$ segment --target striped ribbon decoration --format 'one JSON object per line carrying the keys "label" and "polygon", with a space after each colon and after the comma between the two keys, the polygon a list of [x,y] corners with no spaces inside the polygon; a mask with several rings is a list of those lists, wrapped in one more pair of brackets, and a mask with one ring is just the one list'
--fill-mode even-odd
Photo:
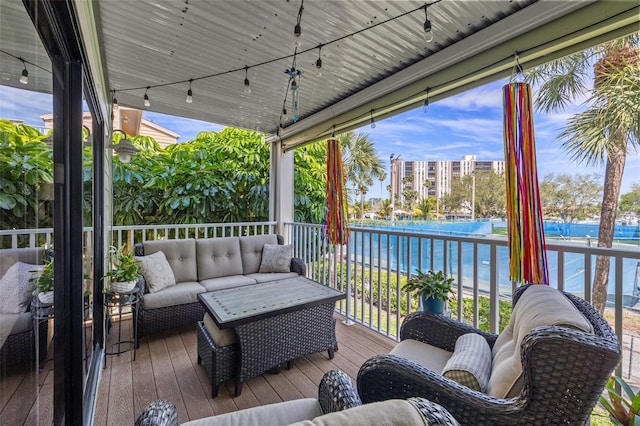
{"label": "striped ribbon decoration", "polygon": [[323,228],[324,237],[328,239],[329,243],[341,245],[347,244],[349,240],[349,231],[347,218],[344,206],[344,198],[343,194],[344,182],[343,166],[340,145],[336,139],[331,139],[327,141],[327,185],[326,189],[327,201],[325,217]]}
{"label": "striped ribbon decoration", "polygon": [[503,124],[505,156],[506,205],[510,263],[510,281],[518,283],[549,284],[549,278],[539,186],[538,182],[532,108],[530,85],[517,81],[503,86],[503,96],[504,118]]}

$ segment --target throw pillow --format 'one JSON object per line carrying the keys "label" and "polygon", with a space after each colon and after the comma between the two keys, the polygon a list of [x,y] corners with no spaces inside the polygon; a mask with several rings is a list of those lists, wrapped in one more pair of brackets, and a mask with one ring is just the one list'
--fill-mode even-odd
{"label": "throw pillow", "polygon": [[263,248],[261,264],[258,273],[290,272],[290,268],[292,253],[292,245],[265,244]]}
{"label": "throw pillow", "polygon": [[31,299],[35,280],[39,271],[43,269],[43,265],[37,265],[29,264],[18,261],[11,266],[0,280],[0,312],[17,314],[26,312],[28,306]]}
{"label": "throw pillow", "polygon": [[454,351],[451,357],[447,362],[443,370],[443,376],[453,380],[472,389],[485,393],[490,378],[492,362],[492,354],[488,343],[481,335],[474,333],[469,333],[461,336],[456,340]]}
{"label": "throw pillow", "polygon": [[175,276],[171,267],[162,251],[159,251],[147,256],[136,256],[135,258],[139,263],[140,271],[144,278],[149,291],[151,293],[157,292],[165,288],[172,286],[176,284]]}

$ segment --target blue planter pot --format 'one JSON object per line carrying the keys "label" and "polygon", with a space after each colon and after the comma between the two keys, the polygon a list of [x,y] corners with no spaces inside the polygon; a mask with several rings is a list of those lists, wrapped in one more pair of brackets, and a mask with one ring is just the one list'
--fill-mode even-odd
{"label": "blue planter pot", "polygon": [[444,312],[444,305],[445,307],[444,300],[430,297],[429,298],[421,297],[422,303],[423,311],[427,312],[436,313],[440,314]]}

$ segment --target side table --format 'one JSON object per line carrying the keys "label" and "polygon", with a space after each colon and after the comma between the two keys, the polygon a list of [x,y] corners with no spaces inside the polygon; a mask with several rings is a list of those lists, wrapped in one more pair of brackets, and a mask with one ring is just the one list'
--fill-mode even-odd
{"label": "side table", "polygon": [[[116,348],[110,351],[107,349],[105,355],[119,355],[126,352],[133,351],[133,360],[135,360],[136,355],[137,325],[136,321],[132,320],[133,336],[132,340],[122,340],[122,315],[125,308],[129,307],[134,319],[137,317],[138,313],[140,300],[138,296],[139,289],[137,283],[133,290],[127,293],[113,292],[107,292],[104,296],[104,305],[106,309],[105,330],[107,330],[107,336],[110,329],[110,321],[113,315],[118,317],[118,334],[117,341],[106,348],[112,347]],[[115,315],[111,312],[115,310],[117,312]],[[105,358],[105,367],[106,365],[106,356]]]}

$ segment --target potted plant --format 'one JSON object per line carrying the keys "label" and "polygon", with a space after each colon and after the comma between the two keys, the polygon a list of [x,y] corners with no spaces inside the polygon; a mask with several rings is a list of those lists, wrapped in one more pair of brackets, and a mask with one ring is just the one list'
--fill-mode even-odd
{"label": "potted plant", "polygon": [[107,288],[111,291],[122,293],[132,292],[139,278],[139,267],[138,263],[135,259],[133,254],[125,251],[124,247],[117,248],[111,245],[110,252],[113,268],[104,275],[108,280]]}
{"label": "potted plant", "polygon": [[452,289],[453,278],[447,278],[442,271],[435,272],[430,270],[425,273],[416,269],[416,275],[410,278],[402,288],[407,292],[417,292],[421,297],[423,310],[427,312],[440,313],[444,312],[444,302],[448,300],[448,296]]}
{"label": "potted plant", "polygon": [[49,258],[44,260],[44,266],[41,270],[37,271],[37,275],[33,278],[34,286],[33,294],[37,296],[40,302],[44,304],[52,304],[54,297],[54,258]]}

